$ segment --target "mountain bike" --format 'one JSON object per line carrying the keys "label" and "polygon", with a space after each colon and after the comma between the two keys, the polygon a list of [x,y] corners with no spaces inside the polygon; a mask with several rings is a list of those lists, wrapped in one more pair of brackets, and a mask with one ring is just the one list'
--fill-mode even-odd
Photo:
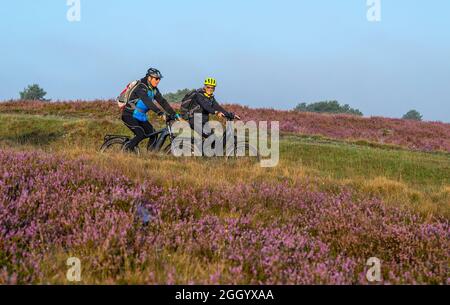
{"label": "mountain bike", "polygon": [[[176,136],[173,132],[172,125],[174,120],[168,117],[165,122],[166,126],[149,134],[146,134],[144,140],[148,138],[147,151],[152,152],[162,152],[171,156],[177,148],[179,150],[183,149],[191,153],[186,156],[203,156],[203,149],[199,146],[204,144],[204,138],[196,144],[194,137],[188,137]],[[224,156],[227,160],[231,160],[239,158],[249,159],[255,161],[260,161],[260,155],[257,148],[245,141],[239,141],[235,133],[234,128],[227,128],[222,137],[218,139],[219,143],[223,143],[223,148]],[[130,140],[130,136],[118,135],[105,135],[104,142],[99,151],[103,153],[107,152],[118,153],[126,151],[126,145]],[[226,147],[226,139],[234,139],[234,145]],[[134,153],[140,156],[140,149],[137,145],[134,149]],[[229,121],[235,121],[231,118],[225,118]],[[169,144],[165,145],[166,140],[169,140]],[[241,153],[244,152],[244,156],[238,156]]]}
{"label": "mountain bike", "polygon": [[[249,143],[248,138],[243,141],[239,141],[232,124],[227,124],[227,128],[219,138],[215,139],[214,143],[223,143],[223,155],[228,160],[247,159],[254,161],[260,161],[260,154],[257,148]],[[188,145],[188,147],[185,146],[184,149],[190,152],[194,156],[204,156],[202,149],[206,139],[202,136],[196,141],[194,137],[187,138],[179,136],[173,139],[171,143],[172,149],[178,149],[180,152],[183,148],[183,145]],[[233,145],[228,145],[227,147],[226,139],[233,139]],[[235,121],[234,117],[225,117],[228,122],[233,122]],[[217,157],[223,157],[221,156],[214,156]]]}
{"label": "mountain bike", "polygon": [[[152,152],[157,152],[162,151],[167,154],[171,154],[171,144],[175,137],[172,130],[172,123],[175,121],[168,116],[166,117],[165,123],[165,127],[159,130],[157,130],[149,134],[146,134],[144,140],[148,138],[147,151]],[[126,148],[126,144],[132,139],[128,136],[120,135],[106,135],[104,138],[104,142],[100,148],[100,152],[104,153],[107,152],[125,152]],[[139,155],[140,153],[140,148],[136,146],[133,152]],[[166,140],[169,140],[169,144],[164,147]]]}

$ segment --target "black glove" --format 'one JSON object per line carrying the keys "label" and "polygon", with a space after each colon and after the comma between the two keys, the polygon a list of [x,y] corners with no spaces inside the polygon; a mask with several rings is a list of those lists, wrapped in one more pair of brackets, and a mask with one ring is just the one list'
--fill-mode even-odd
{"label": "black glove", "polygon": [[235,116],[233,112],[228,112],[227,111],[226,116],[228,119],[232,120],[236,117]]}
{"label": "black glove", "polygon": [[175,113],[176,114],[169,114],[168,117],[169,120],[174,121],[176,120],[181,116],[179,115]]}

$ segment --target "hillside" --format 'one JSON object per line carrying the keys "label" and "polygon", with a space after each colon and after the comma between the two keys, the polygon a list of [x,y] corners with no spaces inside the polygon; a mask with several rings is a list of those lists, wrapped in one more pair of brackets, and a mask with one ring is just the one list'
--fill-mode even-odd
{"label": "hillside", "polygon": [[[105,134],[131,134],[118,119],[118,112],[112,101],[47,103],[23,101],[0,103],[0,260],[0,283],[66,283],[66,259],[70,256],[80,257],[83,265],[82,283],[110,283],[287,284],[321,283],[332,284],[366,284],[367,259],[374,256],[382,260],[382,283],[422,283],[449,284],[450,230],[450,124],[430,122],[417,122],[380,118],[362,118],[340,115],[325,115],[229,106],[246,120],[278,120],[282,129],[279,166],[272,168],[262,168],[244,161],[202,158],[182,159],[151,153],[138,156],[119,154],[100,154],[98,150]],[[135,216],[138,203],[153,212],[150,224],[143,227]]]}
{"label": "hillside", "polygon": [[[236,105],[227,105],[230,110],[240,114],[244,120],[263,121],[279,121],[281,131],[305,135],[321,135],[329,138],[356,141],[364,141],[382,144],[390,144],[415,150],[428,151],[439,151],[450,152],[450,124],[438,122],[420,122],[408,120],[373,117],[368,118],[348,115],[331,115],[311,113],[304,113],[293,111],[282,111],[270,109],[253,109]],[[5,113],[39,114],[108,119],[115,119],[119,117],[119,112],[113,101],[71,102],[58,102],[52,103],[40,102],[21,101],[0,103],[0,112]],[[174,108],[180,107],[178,104],[173,104]]]}

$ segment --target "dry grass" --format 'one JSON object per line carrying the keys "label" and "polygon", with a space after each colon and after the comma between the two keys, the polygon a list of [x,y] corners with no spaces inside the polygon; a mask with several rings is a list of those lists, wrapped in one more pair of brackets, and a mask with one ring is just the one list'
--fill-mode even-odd
{"label": "dry grass", "polygon": [[442,153],[420,153],[380,146],[373,147],[322,138],[306,138],[290,136],[281,141],[280,152],[280,162],[276,168],[262,168],[256,164],[248,164],[241,160],[232,162],[219,158],[187,158],[180,159],[153,153],[145,153],[139,157],[121,154],[115,155],[98,153],[104,134],[130,134],[118,120],[94,120],[87,118],[65,118],[53,116],[1,114],[0,127],[0,144],[20,150],[31,150],[40,149],[70,158],[85,158],[105,169],[113,169],[137,181],[144,181],[150,178],[162,186],[200,189],[205,187],[217,189],[242,183],[261,182],[277,183],[281,182],[298,183],[308,183],[321,190],[332,192],[340,187],[345,186],[355,190],[363,197],[380,197],[386,202],[407,207],[426,214],[450,216],[450,202],[449,198],[450,180],[450,155]]}

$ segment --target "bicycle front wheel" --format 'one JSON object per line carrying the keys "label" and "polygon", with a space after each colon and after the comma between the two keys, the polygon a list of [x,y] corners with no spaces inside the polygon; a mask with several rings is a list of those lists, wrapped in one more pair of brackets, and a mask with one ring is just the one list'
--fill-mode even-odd
{"label": "bicycle front wheel", "polygon": [[226,159],[229,160],[243,160],[247,162],[259,162],[260,160],[260,155],[257,148],[252,145],[248,143],[239,143],[233,147],[229,148],[226,152]]}
{"label": "bicycle front wheel", "polygon": [[191,138],[176,138],[169,144],[164,148],[164,153],[168,155],[177,156],[189,157],[196,156],[201,156],[201,151],[196,145],[192,143]]}

